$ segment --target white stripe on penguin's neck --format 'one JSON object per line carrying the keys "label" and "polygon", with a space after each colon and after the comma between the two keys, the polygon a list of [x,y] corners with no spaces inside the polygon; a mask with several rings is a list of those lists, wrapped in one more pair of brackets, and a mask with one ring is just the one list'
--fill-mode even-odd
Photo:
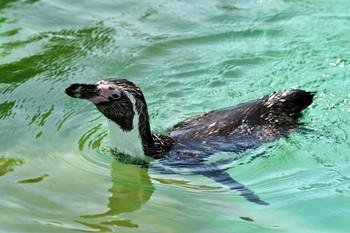
{"label": "white stripe on penguin's neck", "polygon": [[108,121],[109,130],[110,144],[112,151],[116,151],[123,154],[128,155],[134,158],[144,158],[144,154],[141,137],[139,130],[139,114],[136,108],[136,101],[133,95],[126,93],[133,105],[133,110],[135,114],[133,120],[133,129],[127,132],[121,129],[119,125],[110,120]]}

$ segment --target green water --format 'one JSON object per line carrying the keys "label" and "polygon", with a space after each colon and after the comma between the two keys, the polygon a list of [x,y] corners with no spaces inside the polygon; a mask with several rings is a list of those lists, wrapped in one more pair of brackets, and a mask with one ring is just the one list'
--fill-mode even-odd
{"label": "green water", "polygon": [[[350,227],[350,172],[349,168],[350,94],[349,87],[350,57],[350,10],[348,0],[304,0],[231,0],[175,1],[51,0],[0,0],[0,7],[0,211],[0,232],[194,232],[289,232],[348,232]],[[314,103],[304,114],[303,122],[313,131],[307,134],[297,134],[247,153],[239,160],[225,166],[230,175],[257,193],[270,206],[262,206],[246,201],[237,193],[207,178],[182,172],[172,175],[160,174],[155,170],[117,163],[108,152],[107,128],[105,120],[91,104],[64,96],[64,88],[75,82],[94,82],[110,76],[129,78],[141,87],[149,104],[152,128],[157,132],[164,132],[167,128],[184,119],[216,108],[225,107],[256,98],[273,91],[297,87],[318,92]],[[259,152],[265,155],[252,160]]]}

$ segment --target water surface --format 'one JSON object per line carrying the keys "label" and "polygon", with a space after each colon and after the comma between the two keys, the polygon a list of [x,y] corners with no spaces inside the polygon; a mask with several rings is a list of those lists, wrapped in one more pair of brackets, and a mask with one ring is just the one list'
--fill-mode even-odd
{"label": "water surface", "polygon": [[[346,0],[326,1],[261,0],[243,1],[137,1],[1,0],[0,5],[0,176],[1,183],[0,232],[219,232],[348,232],[350,208],[349,132],[350,100],[349,84],[350,11]],[[251,189],[271,205],[262,206],[247,201],[238,194],[211,180],[179,169],[178,174],[161,174],[156,170],[118,163],[109,153],[106,121],[91,104],[69,98],[62,92],[73,82],[95,82],[103,78],[115,76],[127,78],[141,86],[148,102],[153,131],[160,133],[180,121],[207,111],[240,103],[274,91],[295,88],[317,91],[315,103],[306,111],[302,120],[311,131],[305,134],[294,134],[289,137],[245,153],[236,160],[223,166],[230,175]],[[218,154],[213,160],[236,155]]]}

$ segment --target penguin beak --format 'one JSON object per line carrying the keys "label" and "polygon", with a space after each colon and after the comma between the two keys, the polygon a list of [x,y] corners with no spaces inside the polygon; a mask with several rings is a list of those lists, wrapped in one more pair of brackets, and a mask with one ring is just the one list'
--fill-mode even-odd
{"label": "penguin beak", "polygon": [[75,83],[68,87],[65,91],[65,93],[69,96],[73,98],[88,99],[92,99],[98,96],[100,91],[97,84],[89,84]]}

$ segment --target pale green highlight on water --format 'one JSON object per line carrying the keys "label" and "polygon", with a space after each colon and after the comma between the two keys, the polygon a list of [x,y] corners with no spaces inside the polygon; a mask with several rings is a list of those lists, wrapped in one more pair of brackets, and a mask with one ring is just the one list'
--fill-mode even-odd
{"label": "pale green highlight on water", "polygon": [[[345,233],[349,231],[350,197],[349,143],[350,95],[349,87],[350,55],[350,13],[348,0],[325,1],[263,0],[144,1],[28,0],[1,0],[0,5],[0,179],[1,190],[0,211],[0,232],[171,232],[289,232]],[[191,175],[189,171],[178,169],[177,174],[161,174],[156,170],[118,163],[108,151],[107,122],[90,103],[72,100],[64,94],[64,89],[74,82],[93,82],[112,76],[128,78],[142,88],[149,106],[152,127],[155,132],[163,132],[176,123],[207,111],[240,103],[271,92],[296,87],[317,92],[314,104],[305,112],[302,120],[310,131],[304,134],[297,134],[240,155],[219,153],[208,160],[223,160],[229,156],[237,156],[237,160],[222,166],[231,176],[251,189],[271,205],[261,206],[248,202],[238,194],[221,185],[201,176]]]}

